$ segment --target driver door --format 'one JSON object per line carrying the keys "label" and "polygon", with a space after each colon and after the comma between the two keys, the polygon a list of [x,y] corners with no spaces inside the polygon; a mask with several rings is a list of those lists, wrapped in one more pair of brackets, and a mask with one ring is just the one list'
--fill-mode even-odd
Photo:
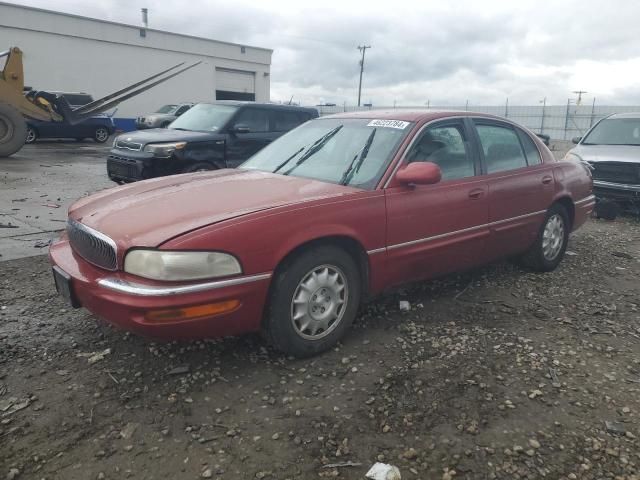
{"label": "driver door", "polygon": [[394,284],[432,277],[483,263],[484,253],[490,233],[488,225],[488,188],[486,180],[482,177],[477,149],[472,141],[469,126],[463,119],[448,119],[429,124],[418,133],[404,156],[400,168],[412,162],[426,161],[436,163],[442,170],[442,181],[433,185],[403,185],[392,178],[385,190],[387,209],[387,259],[388,271]]}
{"label": "driver door", "polygon": [[[269,110],[249,107],[241,110],[232,122],[229,131],[226,150],[227,156],[227,166],[231,168],[235,168],[267,145],[271,140],[271,135],[269,131]],[[233,130],[239,126],[245,127],[249,130],[245,132],[237,132]]]}

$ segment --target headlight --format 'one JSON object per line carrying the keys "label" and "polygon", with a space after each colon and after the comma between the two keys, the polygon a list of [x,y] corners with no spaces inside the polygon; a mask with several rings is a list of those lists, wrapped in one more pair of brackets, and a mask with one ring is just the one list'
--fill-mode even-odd
{"label": "headlight", "polygon": [[125,272],[151,279],[166,281],[181,281],[223,277],[242,273],[241,267],[237,259],[230,254],[219,252],[162,251],[158,250],[134,249],[125,256],[124,268]]}
{"label": "headlight", "polygon": [[571,152],[567,152],[563,158],[563,160],[567,161],[582,162],[582,158],[578,155]]}
{"label": "headlight", "polygon": [[153,144],[149,144],[144,147],[144,151],[155,155],[159,157],[170,157],[172,153],[176,150],[182,149],[186,146],[186,142],[179,142],[175,143],[169,143]]}

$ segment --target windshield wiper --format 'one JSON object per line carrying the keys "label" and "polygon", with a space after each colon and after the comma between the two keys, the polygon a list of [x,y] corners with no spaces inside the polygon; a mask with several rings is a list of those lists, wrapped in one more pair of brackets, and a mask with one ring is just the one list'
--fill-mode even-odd
{"label": "windshield wiper", "polygon": [[306,148],[308,147],[304,146],[303,146],[275,168],[272,173],[276,173],[287,164],[294,158],[299,154]]}
{"label": "windshield wiper", "polygon": [[372,145],[377,130],[378,129],[374,128],[360,152],[356,153],[353,158],[348,167],[343,174],[339,183],[342,185],[348,185],[353,177],[359,170],[362,164],[366,158],[368,154],[371,145]]}
{"label": "windshield wiper", "polygon": [[[343,125],[339,125],[317,140],[312,144],[308,148],[292,167],[283,173],[283,175],[288,175],[295,169],[316,153],[323,148],[326,143],[342,129]],[[289,158],[292,158],[300,152],[298,152]],[[290,159],[282,163],[286,164]],[[280,166],[276,171],[281,168]]]}

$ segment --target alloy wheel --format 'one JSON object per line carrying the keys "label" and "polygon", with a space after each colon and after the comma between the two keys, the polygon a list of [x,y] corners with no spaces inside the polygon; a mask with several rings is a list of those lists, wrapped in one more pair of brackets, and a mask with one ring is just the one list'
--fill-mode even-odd
{"label": "alloy wheel", "polygon": [[295,332],[301,337],[308,340],[318,340],[330,334],[340,323],[345,313],[349,297],[349,290],[345,274],[338,267],[331,265],[322,265],[312,269],[301,280],[295,290],[291,304],[291,319]]}
{"label": "alloy wheel", "polygon": [[102,128],[100,128],[96,130],[95,135],[96,140],[100,142],[105,142],[108,138],[109,134],[107,130]]}
{"label": "alloy wheel", "polygon": [[544,228],[542,242],[542,249],[544,257],[547,261],[553,261],[559,254],[562,249],[565,237],[565,227],[563,218],[557,213],[548,218]]}

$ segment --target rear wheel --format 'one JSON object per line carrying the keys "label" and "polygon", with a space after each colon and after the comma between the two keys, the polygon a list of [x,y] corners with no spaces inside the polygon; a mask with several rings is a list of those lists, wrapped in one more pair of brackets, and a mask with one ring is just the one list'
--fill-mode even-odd
{"label": "rear wheel", "polygon": [[25,142],[26,144],[30,144],[34,143],[37,139],[38,136],[36,131],[33,127],[29,126],[27,128],[27,132]]}
{"label": "rear wheel", "polygon": [[567,247],[570,230],[570,224],[569,217],[565,208],[559,204],[554,204],[547,212],[545,219],[534,244],[526,254],[522,258],[522,263],[527,266],[537,271],[546,272],[554,270],[559,264],[563,258]]}
{"label": "rear wheel", "polygon": [[24,145],[27,134],[27,125],[20,112],[10,105],[4,103],[0,103],[0,157],[6,157],[15,153]]}
{"label": "rear wheel", "polygon": [[354,320],[359,306],[361,293],[361,278],[356,263],[348,253],[337,247],[328,245],[311,248],[286,263],[274,279],[267,313],[263,327],[264,333],[273,346],[283,352],[298,357],[307,357],[328,350],[340,340]]}
{"label": "rear wheel", "polygon": [[94,140],[99,143],[104,143],[108,140],[109,136],[109,132],[107,128],[103,127],[97,127],[94,133]]}
{"label": "rear wheel", "polygon": [[214,170],[216,167],[206,162],[199,162],[185,168],[182,173],[189,173],[207,171]]}

